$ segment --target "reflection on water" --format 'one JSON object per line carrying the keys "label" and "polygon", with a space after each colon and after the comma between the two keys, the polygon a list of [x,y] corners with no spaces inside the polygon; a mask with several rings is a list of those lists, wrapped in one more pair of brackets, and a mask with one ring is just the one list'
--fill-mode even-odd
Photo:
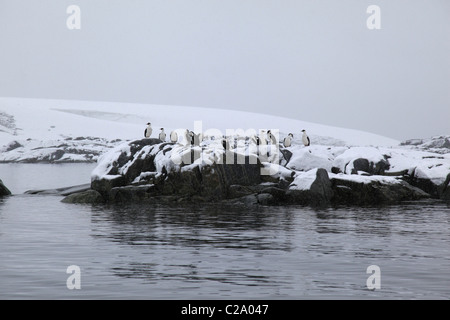
{"label": "reflection on water", "polygon": [[[345,207],[315,210],[307,207],[260,207],[252,209],[232,206],[196,206],[176,207],[139,205],[95,206],[63,204],[59,196],[18,195],[0,199],[0,298],[35,299],[99,298],[104,299],[243,299],[248,298],[271,299],[334,298],[416,299],[427,298],[447,299],[450,295],[450,227],[450,210],[448,204],[432,202],[411,203],[398,206],[357,208]],[[66,270],[69,265],[78,265],[81,269],[81,290],[68,290],[66,286],[67,275]],[[381,289],[373,291],[366,288],[367,268],[371,265],[378,265],[381,270]]]}

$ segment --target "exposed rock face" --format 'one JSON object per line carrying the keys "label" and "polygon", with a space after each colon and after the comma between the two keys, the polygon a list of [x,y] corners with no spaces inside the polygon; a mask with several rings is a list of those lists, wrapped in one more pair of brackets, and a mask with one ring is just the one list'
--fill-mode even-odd
{"label": "exposed rock face", "polygon": [[40,141],[30,138],[26,140],[12,141],[8,144],[4,146],[0,146],[0,163],[69,163],[82,162],[84,163],[95,162],[105,149],[115,147],[121,140],[107,140],[102,138],[88,137],[78,137],[76,138],[68,138],[46,141]]}
{"label": "exposed rock face", "polygon": [[[448,161],[443,157],[437,159],[427,156],[427,163],[421,163],[420,176],[398,164],[398,158],[403,155],[382,152],[376,148],[356,148],[339,147],[334,149],[325,147],[280,149],[279,163],[270,163],[264,158],[251,153],[240,153],[235,150],[224,149],[219,140],[217,145],[200,143],[196,146],[165,143],[157,139],[142,139],[119,146],[100,159],[98,167],[93,173],[91,185],[92,192],[85,192],[79,196],[71,195],[70,202],[117,203],[125,202],[166,203],[193,202],[226,202],[234,204],[255,205],[279,205],[292,204],[321,206],[345,204],[350,205],[369,205],[390,204],[408,200],[417,200],[430,197],[450,199],[450,172],[445,182],[438,185],[430,179],[425,179],[426,175],[432,173],[435,178],[437,171],[426,171],[446,169],[438,161]],[[262,167],[277,169],[273,175],[261,175]],[[395,157],[393,163],[399,171],[389,171],[391,157]],[[326,168],[313,166],[323,164]],[[437,177],[441,176],[440,170]]]}
{"label": "exposed rock face", "polygon": [[[382,154],[377,148],[351,148],[340,155],[333,161],[333,165],[330,172],[336,173],[357,174],[361,172],[368,175],[382,175],[391,167],[387,156]],[[365,158],[360,156],[366,154]]]}
{"label": "exposed rock face", "polygon": [[415,149],[431,151],[441,154],[445,154],[450,152],[450,135],[443,135],[439,136],[435,136],[428,139],[412,139],[406,140],[400,143],[401,146],[407,146]]}
{"label": "exposed rock face", "polygon": [[97,204],[104,203],[104,199],[100,193],[94,190],[87,190],[89,191],[85,191],[68,195],[68,196],[63,199],[62,202],[67,203],[80,203],[93,204]]}
{"label": "exposed rock face", "polygon": [[0,196],[4,196],[11,195],[11,193],[9,189],[4,185],[1,179],[0,180]]}
{"label": "exposed rock face", "polygon": [[379,161],[375,163],[373,162],[369,162],[369,160],[364,158],[358,158],[353,161],[353,167],[351,170],[351,174],[356,174],[361,171],[368,173],[370,175],[382,175],[386,172],[385,171],[389,169],[389,162],[386,160],[382,159]]}
{"label": "exposed rock face", "polygon": [[331,181],[334,194],[332,201],[335,204],[364,205],[375,205],[395,203],[407,200],[417,200],[426,198],[430,198],[428,194],[421,190],[412,186],[407,183],[399,180],[398,183],[383,183],[379,181],[372,181],[368,183],[345,179],[340,179],[337,177],[333,177]]}
{"label": "exposed rock face", "polygon": [[[157,139],[144,139],[129,143],[129,148],[120,153],[108,168],[105,176],[92,180],[91,187],[102,195],[106,201],[114,202],[146,200],[151,197],[160,196],[170,196],[207,201],[216,201],[226,199],[233,193],[231,186],[235,185],[244,186],[258,185],[261,181],[260,171],[262,166],[258,159],[250,155],[243,156],[237,164],[238,154],[227,152],[227,160],[232,164],[215,163],[206,166],[201,162],[196,163],[200,156],[196,149],[180,149],[184,152],[180,158],[181,162],[177,165],[173,163],[173,159],[169,154],[172,150],[174,145],[170,143],[163,143]],[[163,157],[164,161],[157,162]]]}
{"label": "exposed rock face", "polygon": [[446,178],[446,179],[442,185],[440,187],[439,185],[438,191],[440,198],[443,200],[449,201],[450,199],[450,173],[449,173]]}
{"label": "exposed rock face", "polygon": [[302,205],[310,204],[316,206],[322,206],[329,205],[334,196],[334,192],[332,189],[332,185],[329,178],[328,173],[324,168],[317,169],[315,179],[312,183],[309,189],[304,190],[300,189],[291,189],[286,192],[288,199],[288,203],[295,204],[304,204]]}

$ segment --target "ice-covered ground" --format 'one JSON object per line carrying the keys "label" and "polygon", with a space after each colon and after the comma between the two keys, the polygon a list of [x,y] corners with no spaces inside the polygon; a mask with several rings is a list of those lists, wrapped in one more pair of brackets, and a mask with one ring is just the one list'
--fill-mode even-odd
{"label": "ice-covered ground", "polygon": [[[305,128],[314,145],[349,146],[398,146],[399,141],[367,132],[329,126],[269,115],[228,110],[192,107],[102,102],[11,98],[0,98],[0,149],[3,145],[0,161],[24,161],[29,154],[35,160],[40,150],[43,158],[61,145],[69,143],[72,150],[78,143],[83,150],[82,154],[89,154],[89,150],[96,151],[96,146],[102,144],[106,149],[118,144],[116,139],[127,140],[142,138],[146,122],[151,122],[153,129],[152,137],[156,137],[163,126],[167,134],[176,129],[187,129],[195,131],[215,129],[226,135],[227,130],[259,130],[278,129],[281,141],[289,132],[294,134],[293,144],[301,144],[301,130]],[[66,152],[66,159],[80,160],[80,155],[75,153]],[[16,148],[12,148],[12,141],[16,141]],[[96,139],[95,146],[88,142]],[[202,121],[199,128],[199,123],[194,121]]]}

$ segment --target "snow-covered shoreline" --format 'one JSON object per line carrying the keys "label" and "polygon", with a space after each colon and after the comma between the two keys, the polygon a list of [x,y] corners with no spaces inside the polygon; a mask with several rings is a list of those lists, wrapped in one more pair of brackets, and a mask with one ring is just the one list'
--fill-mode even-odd
{"label": "snow-covered shoreline", "polygon": [[[178,144],[160,142],[170,155],[174,147],[178,154],[190,155],[192,151],[202,156],[193,163],[179,168],[180,172],[213,165],[223,157],[223,146],[220,140],[225,136],[229,142],[228,152],[238,155],[250,146],[248,142],[251,137],[237,135],[237,133],[271,129],[279,134],[277,144],[264,147],[267,153],[277,156],[275,161],[259,157],[263,167],[274,171],[273,177],[293,176],[290,190],[301,191],[312,187],[320,168],[320,174],[327,172],[327,179],[366,184],[395,184],[399,177],[408,177],[410,183],[426,181],[426,191],[434,196],[438,188],[447,180],[450,173],[450,134],[426,139],[413,139],[402,142],[370,133],[266,115],[245,112],[187,107],[144,105],[115,103],[6,98],[0,98],[0,163],[50,163],[99,162],[93,173],[93,180],[112,179],[127,174],[127,166],[119,168],[116,175],[109,174],[112,164],[132,142],[142,138],[145,123],[152,121],[153,137],[157,136],[160,127],[164,127],[167,134],[176,129],[180,134]],[[142,148],[140,157],[156,156],[154,172],[139,172],[130,182],[138,184],[176,168],[174,158],[168,158],[164,152],[149,145]],[[183,133],[186,129],[205,134],[199,145],[192,147],[183,140]],[[312,146],[304,147],[301,141],[301,129],[306,129],[312,141]],[[291,132],[295,134],[291,146],[284,148],[281,142]],[[215,131],[216,136],[206,135]],[[136,159],[127,165],[132,166]],[[224,135],[231,132],[236,135]],[[238,142],[247,141],[245,145]]]}

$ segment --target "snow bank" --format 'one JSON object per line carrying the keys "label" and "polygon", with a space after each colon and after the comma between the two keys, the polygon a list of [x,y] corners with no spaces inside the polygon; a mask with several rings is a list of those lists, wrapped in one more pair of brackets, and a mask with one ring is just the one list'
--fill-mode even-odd
{"label": "snow bank", "polygon": [[298,171],[308,171],[315,168],[323,168],[330,172],[332,167],[333,162],[336,156],[342,153],[347,148],[341,147],[313,146],[306,147],[300,146],[291,147],[286,149],[292,152],[292,156],[286,166],[287,168]]}
{"label": "snow bank", "polygon": [[113,179],[121,175],[118,173],[115,175],[108,175],[112,168],[114,163],[118,160],[122,153],[130,154],[130,147],[128,143],[124,143],[120,145],[99,157],[98,164],[91,174],[91,180],[109,179]]}
{"label": "snow bank", "polygon": [[358,145],[391,146],[398,145],[399,141],[370,133],[361,131],[324,125],[270,115],[231,110],[200,108],[196,107],[104,102],[10,98],[0,98],[0,113],[2,121],[0,125],[0,145],[6,144],[12,140],[19,139],[25,140],[30,138],[42,141],[64,137],[90,136],[104,138],[111,140],[119,138],[123,140],[129,140],[141,138],[147,122],[152,122],[154,138],[162,126],[168,134],[173,130],[183,128],[194,129],[194,121],[201,121],[201,130],[214,129],[225,135],[227,129],[241,129],[245,130],[254,129],[278,129],[280,133],[279,142],[290,132],[294,134],[294,145],[301,145],[301,130],[305,129],[310,137],[313,145],[323,144],[330,145]]}
{"label": "snow bank", "polygon": [[359,183],[368,184],[374,182],[379,182],[383,184],[398,184],[402,181],[395,177],[376,175],[369,176],[359,175],[352,175],[340,173],[339,174],[329,173],[329,178],[331,179],[335,178],[341,180],[345,180]]}
{"label": "snow bank", "polygon": [[294,181],[290,184],[289,189],[292,190],[309,190],[311,187],[312,183],[316,180],[317,176],[317,168],[313,169],[306,172],[297,172],[294,177]]}
{"label": "snow bank", "polygon": [[431,180],[434,184],[439,185],[443,183],[450,172],[450,153],[444,154],[438,154],[431,152],[407,149],[382,149],[385,154],[389,157],[390,168],[388,172],[394,172],[405,171],[417,178],[427,179]]}
{"label": "snow bank", "polygon": [[367,159],[371,163],[375,164],[381,161],[385,160],[384,156],[378,148],[368,147],[353,147],[346,150],[341,154],[334,159],[332,166],[340,169],[340,171],[347,174],[351,174],[351,173],[354,168],[353,164],[355,160],[360,158]]}

